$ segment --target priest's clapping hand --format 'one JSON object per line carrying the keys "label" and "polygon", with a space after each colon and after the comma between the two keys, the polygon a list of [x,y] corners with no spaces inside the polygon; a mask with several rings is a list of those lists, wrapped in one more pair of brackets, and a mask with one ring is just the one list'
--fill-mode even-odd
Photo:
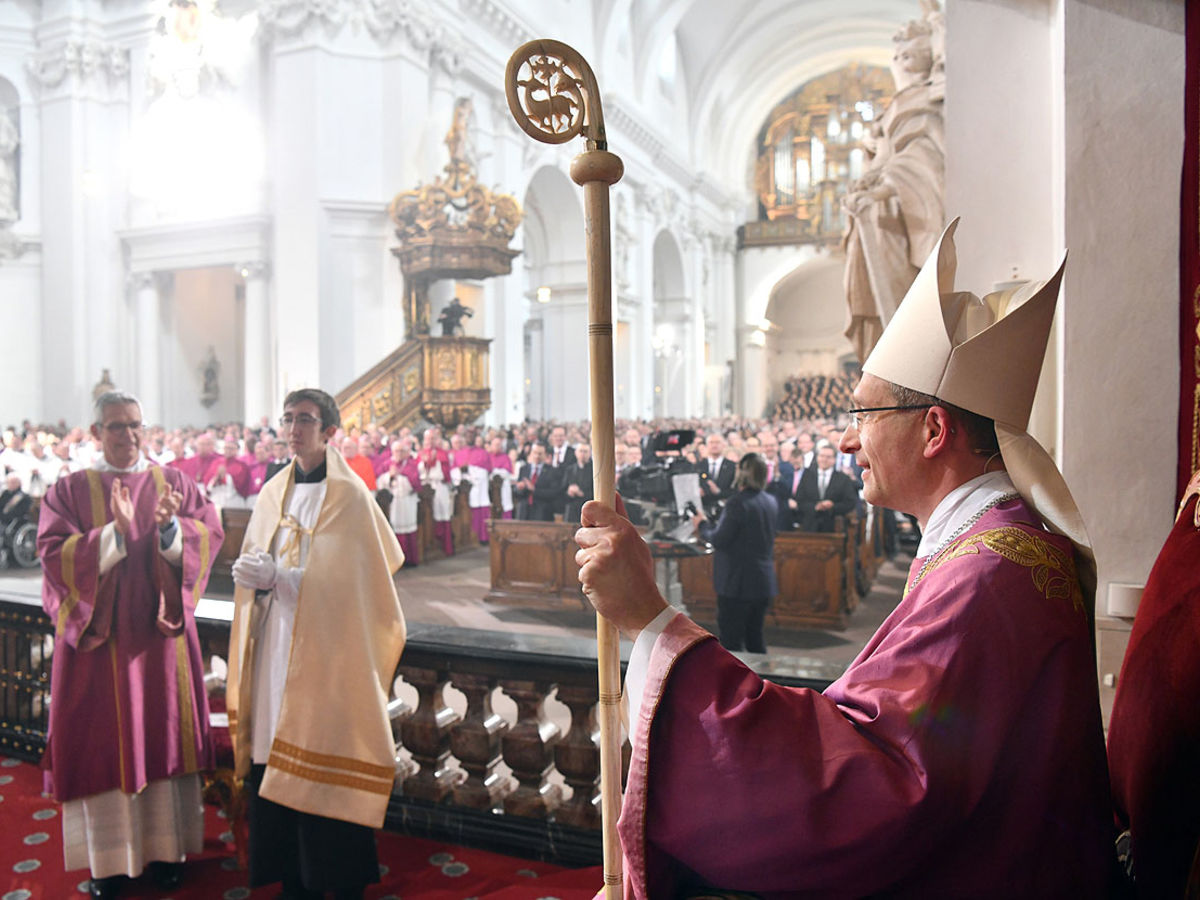
{"label": "priest's clapping hand", "polygon": [[154,515],[156,524],[161,528],[166,526],[177,513],[182,503],[183,498],[180,492],[169,488],[158,499]]}
{"label": "priest's clapping hand", "polygon": [[242,587],[255,590],[269,590],[274,587],[277,575],[276,565],[271,555],[261,550],[241,554],[232,566],[232,575],[236,584]]}
{"label": "priest's clapping hand", "polygon": [[134,514],[134,507],[129,488],[121,483],[121,479],[113,479],[110,503],[110,509],[115,529],[123,538],[128,535]]}
{"label": "priest's clapping hand", "polygon": [[576,533],[575,540],[581,549],[576,553],[576,562],[580,567],[579,578],[585,594],[596,610],[632,639],[667,606],[656,585],[653,560],[648,546],[626,516],[623,503],[618,494],[616,510],[595,501],[589,501],[581,509],[581,527]]}

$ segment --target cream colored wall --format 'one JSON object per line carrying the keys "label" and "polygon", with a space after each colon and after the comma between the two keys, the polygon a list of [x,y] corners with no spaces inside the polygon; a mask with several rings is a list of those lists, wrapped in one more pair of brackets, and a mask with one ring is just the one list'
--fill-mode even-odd
{"label": "cream colored wall", "polygon": [[[1065,0],[1038,4],[960,0],[948,5],[947,210],[964,217],[959,236],[960,285],[978,291],[1011,276],[1046,278],[1064,247],[1070,250],[1049,370],[1058,372],[1057,396],[1039,395],[1035,435],[1053,449],[1088,526],[1099,565],[1098,613],[1106,612],[1109,585],[1144,582],[1173,518],[1178,386],[1178,212],[1183,120],[1184,4],[1178,0]],[[1102,639],[1102,674],[1120,665],[1120,647],[1106,649]],[[1102,622],[1101,637],[1111,634],[1110,625]]]}

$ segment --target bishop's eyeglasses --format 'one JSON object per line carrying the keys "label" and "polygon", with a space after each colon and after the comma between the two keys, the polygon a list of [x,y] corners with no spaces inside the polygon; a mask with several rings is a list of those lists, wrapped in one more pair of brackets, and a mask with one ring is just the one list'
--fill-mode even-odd
{"label": "bishop's eyeglasses", "polygon": [[932,408],[934,404],[916,404],[914,405],[903,405],[866,408],[852,407],[847,410],[850,422],[856,430],[860,430],[865,423],[869,421],[872,413],[891,411],[926,409]]}

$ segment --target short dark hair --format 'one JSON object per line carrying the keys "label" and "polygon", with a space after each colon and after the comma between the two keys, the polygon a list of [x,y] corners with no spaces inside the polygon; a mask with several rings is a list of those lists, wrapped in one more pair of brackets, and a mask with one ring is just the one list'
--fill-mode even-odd
{"label": "short dark hair", "polygon": [[319,409],[321,416],[321,426],[323,430],[333,427],[337,427],[341,424],[339,407],[333,397],[325,391],[314,388],[302,388],[290,392],[286,397],[283,405],[285,409],[300,402],[307,401],[314,403]]}
{"label": "short dark hair", "polygon": [[751,452],[741,457],[738,463],[737,473],[735,479],[735,484],[741,489],[763,490],[767,482],[767,466],[765,461],[759,454]]}
{"label": "short dark hair", "polygon": [[996,434],[994,420],[962,408],[933,396],[891,382],[891,393],[897,404],[906,406],[935,405],[947,410],[953,419],[959,423],[968,437],[972,451],[979,454],[992,455],[1000,452],[998,439]]}

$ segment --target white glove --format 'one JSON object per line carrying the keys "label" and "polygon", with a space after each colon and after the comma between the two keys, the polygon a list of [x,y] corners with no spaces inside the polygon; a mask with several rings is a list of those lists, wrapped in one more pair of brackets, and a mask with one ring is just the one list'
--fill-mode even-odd
{"label": "white glove", "polygon": [[277,575],[275,562],[271,555],[261,550],[250,553],[242,554],[235,562],[232,567],[232,575],[236,584],[243,587],[256,590],[269,590],[274,587]]}

